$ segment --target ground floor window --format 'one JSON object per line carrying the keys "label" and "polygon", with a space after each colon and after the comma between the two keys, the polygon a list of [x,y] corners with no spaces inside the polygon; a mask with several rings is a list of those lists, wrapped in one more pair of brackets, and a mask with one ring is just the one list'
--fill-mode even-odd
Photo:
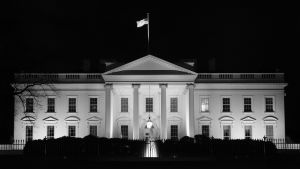
{"label": "ground floor window", "polygon": [[51,139],[54,138],[54,126],[47,126],[47,138]]}
{"label": "ground floor window", "polygon": [[76,126],[68,126],[68,136],[71,137],[76,137]]}
{"label": "ground floor window", "polygon": [[90,135],[97,136],[97,126],[95,125],[90,125],[89,130],[90,128]]}
{"label": "ground floor window", "polygon": [[121,138],[126,139],[128,139],[128,125],[121,125]]}
{"label": "ground floor window", "polygon": [[231,126],[229,125],[224,125],[223,128],[223,138],[228,140],[231,139]]}
{"label": "ground floor window", "polygon": [[244,127],[245,131],[245,139],[251,139],[252,137],[252,126],[251,125],[247,125]]}
{"label": "ground floor window", "polygon": [[274,137],[273,125],[266,125],[266,137],[269,139],[273,139]]}
{"label": "ground floor window", "polygon": [[173,139],[177,140],[178,138],[178,125],[171,125],[171,139]]}
{"label": "ground floor window", "polygon": [[202,125],[202,135],[208,137],[209,137],[209,125]]}
{"label": "ground floor window", "polygon": [[25,136],[26,142],[29,141],[31,141],[33,138],[33,126],[26,126]]}

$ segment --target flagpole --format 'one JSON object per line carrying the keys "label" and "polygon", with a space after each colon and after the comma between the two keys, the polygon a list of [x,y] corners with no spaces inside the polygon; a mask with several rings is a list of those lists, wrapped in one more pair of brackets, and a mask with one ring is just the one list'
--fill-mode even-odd
{"label": "flagpole", "polygon": [[148,37],[147,46],[147,51],[149,55],[150,53],[150,43],[149,45],[150,38],[150,34],[149,30],[150,24],[150,19],[149,21],[150,17],[149,19],[149,13],[147,13],[147,18],[148,22],[147,27],[147,33]]}

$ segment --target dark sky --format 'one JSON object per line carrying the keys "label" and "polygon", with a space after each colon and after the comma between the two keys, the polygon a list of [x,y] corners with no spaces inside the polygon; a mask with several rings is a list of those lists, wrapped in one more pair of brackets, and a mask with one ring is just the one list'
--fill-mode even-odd
{"label": "dark sky", "polygon": [[[90,62],[91,66],[90,72],[101,72],[105,69],[101,60],[114,60],[120,62],[131,61],[147,54],[147,27],[136,28],[136,21],[146,17],[146,13],[150,11],[150,38],[151,54],[169,61],[177,62],[183,59],[197,59],[197,72],[208,72],[208,63],[211,58],[216,58],[217,72],[285,72],[288,84],[286,102],[286,125],[288,137],[299,138],[300,129],[297,125],[296,117],[300,117],[296,107],[299,90],[297,86],[297,70],[299,53],[297,49],[299,45],[299,14],[297,10],[279,6],[268,6],[261,8],[254,8],[226,6],[219,8],[213,6],[199,5],[177,5],[152,8],[145,5],[135,8],[129,5],[107,5],[100,2],[93,2],[77,1],[70,3],[52,0],[32,3],[17,1],[10,1],[0,5],[1,22],[0,43],[0,50],[1,60],[0,69],[4,77],[0,87],[6,89],[10,81],[9,76],[14,72],[83,72],[84,63]],[[7,121],[2,119],[0,129],[4,129]],[[7,108],[4,112],[0,112],[3,116],[13,109]],[[8,99],[0,102],[7,107]],[[5,92],[6,98],[10,95]]]}

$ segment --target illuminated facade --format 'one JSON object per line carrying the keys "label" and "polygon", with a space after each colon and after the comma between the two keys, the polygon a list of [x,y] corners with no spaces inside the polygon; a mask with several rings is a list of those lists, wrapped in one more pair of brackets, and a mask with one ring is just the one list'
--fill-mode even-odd
{"label": "illuminated facade", "polygon": [[184,136],[193,136],[197,134],[207,135],[208,137],[231,139],[257,138],[261,139],[265,136],[272,138],[285,138],[284,99],[284,88],[286,84],[282,73],[197,73],[188,69],[150,55],[141,58],[103,73],[85,74],[16,74],[16,81],[21,85],[36,78],[51,77],[55,91],[36,87],[36,91],[48,93],[46,97],[33,98],[28,96],[23,104],[15,97],[14,139],[32,139],[55,138],[64,136],[83,137],[89,134],[96,135],[100,137],[138,139],[151,138],[155,139],[180,138]]}

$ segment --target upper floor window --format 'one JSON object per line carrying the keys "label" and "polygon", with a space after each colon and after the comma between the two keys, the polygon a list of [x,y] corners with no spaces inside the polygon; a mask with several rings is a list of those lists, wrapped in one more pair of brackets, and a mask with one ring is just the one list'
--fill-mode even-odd
{"label": "upper floor window", "polygon": [[55,112],[55,98],[48,98],[47,101],[47,112]]}
{"label": "upper floor window", "polygon": [[49,139],[54,138],[54,126],[47,126],[47,138],[51,138]]}
{"label": "upper floor window", "polygon": [[69,98],[69,112],[76,112],[76,98]]}
{"label": "upper floor window", "polygon": [[228,98],[222,98],[223,108],[223,112],[230,112],[230,98],[226,97]]}
{"label": "upper floor window", "polygon": [[250,97],[245,97],[244,100],[244,112],[252,112],[252,101]]}
{"label": "upper floor window", "polygon": [[208,112],[209,110],[209,98],[200,98],[200,105],[201,107],[200,108],[201,112]]}
{"label": "upper floor window", "polygon": [[146,112],[153,112],[153,98],[149,97],[147,97],[146,100]]}
{"label": "upper floor window", "polygon": [[178,112],[178,98],[176,97],[172,98],[170,100],[170,111],[173,112]]}
{"label": "upper floor window", "polygon": [[272,97],[266,97],[265,100],[265,105],[266,107],[265,108],[266,112],[274,112],[274,98]]}
{"label": "upper floor window", "polygon": [[128,98],[121,98],[121,112],[128,112]]}
{"label": "upper floor window", "polygon": [[29,112],[33,112],[33,98],[26,98],[26,110],[24,111]]}
{"label": "upper floor window", "polygon": [[31,141],[33,138],[33,126],[26,126],[25,136],[26,142],[29,141]]}
{"label": "upper floor window", "polygon": [[98,105],[97,101],[98,103],[97,98],[90,98],[90,112],[97,112],[98,111],[97,108],[98,110],[97,103]]}

